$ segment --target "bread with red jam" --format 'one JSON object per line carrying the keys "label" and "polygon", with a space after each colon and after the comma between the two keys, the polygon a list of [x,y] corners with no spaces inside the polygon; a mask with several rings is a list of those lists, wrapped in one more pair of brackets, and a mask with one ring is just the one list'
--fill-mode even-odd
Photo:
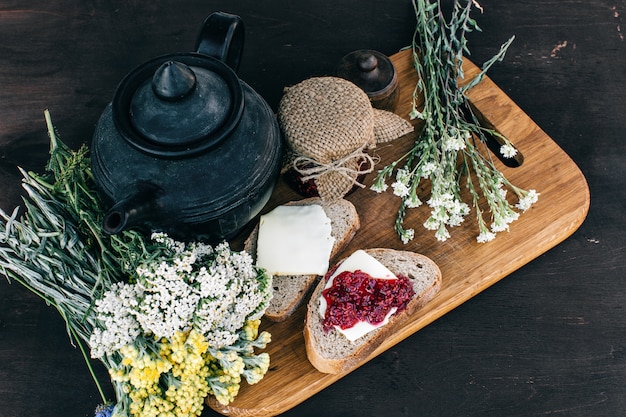
{"label": "bread with red jam", "polygon": [[[317,275],[277,275],[272,278],[273,296],[265,313],[265,318],[277,322],[285,321],[304,301],[321,277]],[[345,199],[330,201],[323,200],[317,196],[301,200],[288,202],[284,205],[310,205],[317,204],[321,206],[331,222],[331,235],[335,239],[333,245],[330,256],[330,262],[351,241],[360,226],[359,216],[353,204]],[[244,249],[256,259],[257,243],[259,226],[257,225],[245,242]]]}
{"label": "bread with red jam", "polygon": [[351,341],[343,334],[333,327],[326,332],[320,310],[320,300],[327,281],[333,270],[318,283],[308,303],[304,332],[304,336],[307,356],[312,365],[321,372],[334,374],[343,373],[353,369],[365,360],[394,330],[398,324],[404,322],[408,317],[421,308],[434,297],[441,287],[442,277],[439,267],[428,257],[412,252],[381,248],[364,250],[375,259],[397,276],[407,277],[412,284],[413,294],[403,310],[397,312],[390,317],[388,323]]}

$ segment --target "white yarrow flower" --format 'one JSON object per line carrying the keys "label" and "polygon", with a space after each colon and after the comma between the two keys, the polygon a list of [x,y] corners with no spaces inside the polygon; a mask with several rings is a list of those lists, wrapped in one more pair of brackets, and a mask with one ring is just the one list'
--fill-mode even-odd
{"label": "white yarrow flower", "polygon": [[440,228],[441,222],[437,220],[431,216],[424,222],[423,226],[428,230],[436,230]]}
{"label": "white yarrow flower", "polygon": [[406,208],[416,208],[422,205],[422,202],[415,193],[411,193],[405,200],[404,198],[404,204]]}
{"label": "white yarrow flower", "polygon": [[437,164],[434,162],[428,161],[430,162],[427,162],[421,166],[421,175],[423,178],[427,178],[435,172],[437,168]]}
{"label": "white yarrow flower", "polygon": [[400,233],[400,237],[403,244],[406,244],[410,242],[414,237],[415,232],[414,229],[403,229]]}
{"label": "white yarrow flower", "polygon": [[448,240],[446,239],[450,238],[450,234],[447,228],[442,224],[437,230],[435,233],[435,236],[437,240],[442,242]]}
{"label": "white yarrow flower", "polygon": [[532,189],[527,192],[525,196],[519,200],[519,201],[516,205],[517,208],[523,211],[525,211],[529,209],[532,205],[533,204],[537,202],[539,195],[534,189]]}
{"label": "white yarrow flower", "polygon": [[141,334],[140,326],[132,313],[137,304],[137,299],[142,296],[141,291],[134,286],[123,283],[115,283],[103,296],[103,297],[95,302],[96,319],[101,323],[102,328],[96,327],[90,338],[91,356],[96,359],[111,353],[132,342],[135,338]]}
{"label": "white yarrow flower", "polygon": [[397,170],[396,175],[396,179],[397,181],[408,185],[410,183],[411,177],[411,172],[404,168],[401,168]]}
{"label": "white yarrow flower", "polygon": [[518,219],[519,215],[516,211],[510,210],[502,210],[494,213],[493,220],[490,226],[492,232],[496,233],[509,230],[509,225],[513,222]]}
{"label": "white yarrow flower", "polygon": [[449,217],[446,223],[449,226],[454,227],[458,226],[464,221],[465,217],[459,213],[452,213]]}
{"label": "white yarrow flower", "polygon": [[485,243],[494,240],[496,236],[496,234],[487,230],[482,231],[477,237],[477,242],[480,243]]}
{"label": "white yarrow flower", "polygon": [[137,284],[116,284],[96,304],[97,319],[102,323],[91,336],[92,356],[99,357],[111,353],[132,342],[141,334],[151,336],[171,338],[179,331],[188,331],[193,327],[202,334],[212,346],[219,349],[233,344],[238,339],[238,332],[248,319],[258,319],[263,315],[265,306],[271,295],[266,284],[263,288],[251,256],[246,252],[231,252],[227,242],[214,247],[205,244],[176,242],[164,234],[153,234],[154,241],[163,245],[171,252],[137,268]]}
{"label": "white yarrow flower", "polygon": [[395,182],[391,184],[393,190],[393,194],[401,198],[406,197],[410,194],[410,189],[405,183],[398,181]]}
{"label": "white yarrow flower", "polygon": [[517,149],[510,144],[506,143],[508,144],[502,145],[500,148],[500,154],[506,158],[512,158],[516,156],[517,154]]}
{"label": "white yarrow flower", "polygon": [[466,142],[462,137],[458,136],[454,136],[452,137],[448,136],[443,139],[442,145],[442,149],[445,151],[458,151],[462,150],[466,148]]}

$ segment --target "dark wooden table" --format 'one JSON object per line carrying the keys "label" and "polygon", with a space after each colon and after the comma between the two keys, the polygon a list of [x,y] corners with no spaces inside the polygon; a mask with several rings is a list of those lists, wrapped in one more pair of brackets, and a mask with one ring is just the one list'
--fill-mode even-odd
{"label": "dark wooden table", "polygon": [[[516,102],[574,159],[586,176],[591,190],[591,208],[586,221],[569,239],[288,413],[284,416],[615,416],[626,415],[626,144],[626,1],[574,0],[566,2],[483,0],[484,14],[475,16],[484,31],[470,36],[471,59],[478,64],[491,57],[508,37],[517,36],[504,62],[495,66],[489,75]],[[313,76],[330,74],[341,57],[352,50],[370,48],[392,55],[411,41],[414,19],[409,0],[227,1],[41,1],[4,1],[0,6],[0,207],[8,211],[19,203],[20,189],[16,165],[40,171],[46,159],[48,149],[43,110],[48,108],[63,139],[73,147],[90,140],[97,119],[124,73],[157,54],[191,51],[200,22],[212,11],[223,10],[241,15],[246,25],[246,44],[239,74],[276,109],[283,87]],[[91,416],[99,398],[78,350],[71,346],[58,314],[17,284],[9,285],[0,279],[0,417],[45,416]],[[218,415],[207,408],[203,416]],[[103,368],[97,371],[106,380]]]}

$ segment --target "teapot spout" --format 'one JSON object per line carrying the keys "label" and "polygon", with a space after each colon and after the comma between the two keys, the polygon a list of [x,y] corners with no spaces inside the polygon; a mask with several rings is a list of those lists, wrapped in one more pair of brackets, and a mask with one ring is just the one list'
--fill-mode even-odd
{"label": "teapot spout", "polygon": [[102,226],[104,232],[110,235],[118,234],[125,230],[139,227],[145,225],[149,219],[154,216],[158,208],[158,189],[154,186],[143,186],[115,204],[105,215]]}

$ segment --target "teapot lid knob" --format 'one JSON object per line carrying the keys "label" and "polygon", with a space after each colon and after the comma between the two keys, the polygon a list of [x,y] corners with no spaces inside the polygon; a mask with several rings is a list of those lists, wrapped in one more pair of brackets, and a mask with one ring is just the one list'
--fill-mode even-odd
{"label": "teapot lid knob", "polygon": [[185,64],[175,61],[168,61],[160,66],[155,73],[152,79],[152,88],[156,96],[163,100],[170,101],[180,100],[186,96],[195,88],[196,82],[196,77],[194,72]]}

